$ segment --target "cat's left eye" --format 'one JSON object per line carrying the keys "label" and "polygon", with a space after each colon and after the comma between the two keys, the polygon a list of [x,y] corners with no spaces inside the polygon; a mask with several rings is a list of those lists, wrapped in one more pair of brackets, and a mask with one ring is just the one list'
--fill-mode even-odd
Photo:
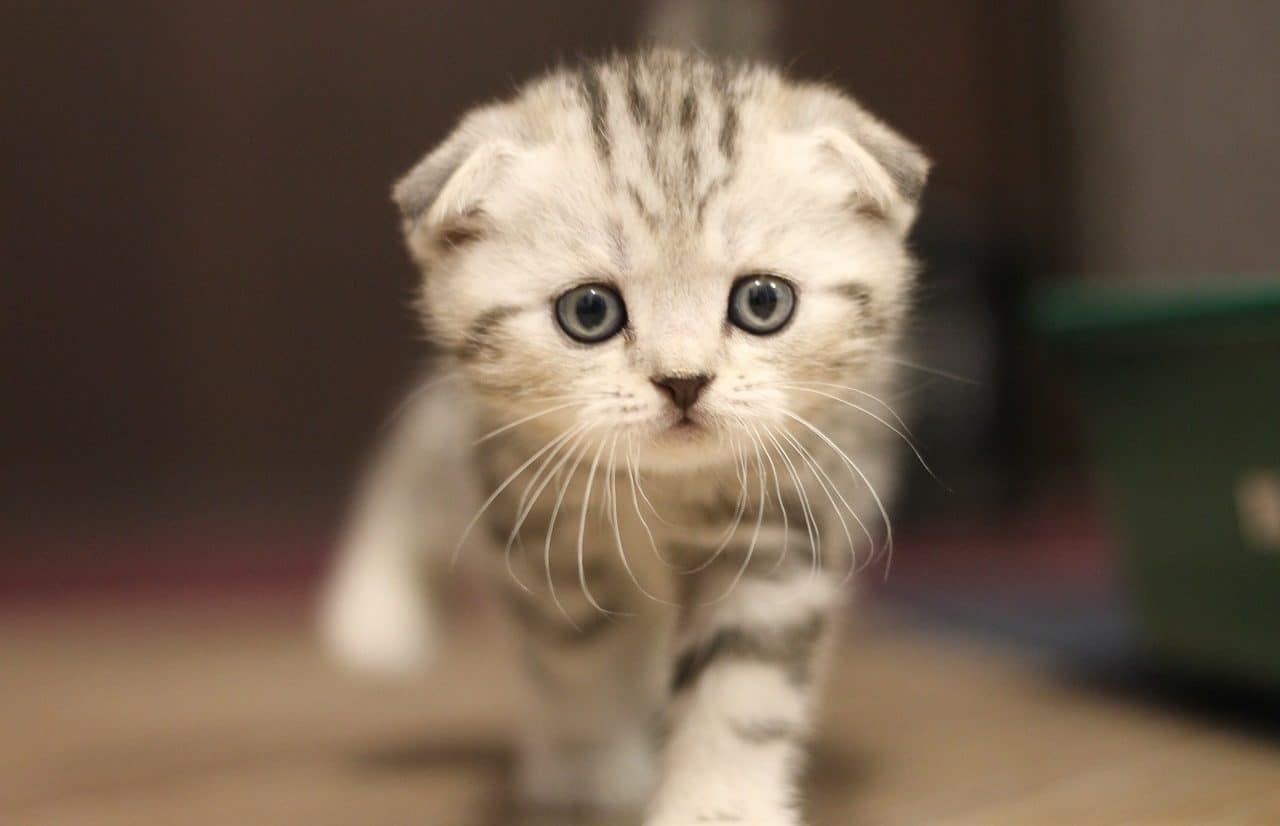
{"label": "cat's left eye", "polygon": [[767,335],[778,331],[791,319],[795,305],[795,289],[784,279],[769,274],[759,274],[744,277],[735,282],[730,294],[728,315],[731,322],[742,329],[757,335]]}
{"label": "cat's left eye", "polygon": [[573,288],[559,297],[555,306],[557,321],[565,332],[576,341],[589,344],[598,343],[612,337],[625,326],[627,319],[624,303],[618,293],[610,287],[600,284],[591,284]]}

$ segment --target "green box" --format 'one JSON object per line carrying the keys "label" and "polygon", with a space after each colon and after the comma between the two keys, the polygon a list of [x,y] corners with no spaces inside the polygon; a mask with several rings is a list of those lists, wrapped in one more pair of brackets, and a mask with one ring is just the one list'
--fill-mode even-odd
{"label": "green box", "polygon": [[1033,317],[1077,393],[1106,506],[1122,543],[1121,572],[1143,642],[1158,660],[1280,690],[1280,281],[1260,283],[1176,288],[1172,290],[1106,287],[1083,282],[1039,296]]}

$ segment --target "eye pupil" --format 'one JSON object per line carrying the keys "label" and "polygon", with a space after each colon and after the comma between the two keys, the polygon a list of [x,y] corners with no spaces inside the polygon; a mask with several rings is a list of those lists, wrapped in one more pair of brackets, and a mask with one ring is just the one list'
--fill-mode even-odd
{"label": "eye pupil", "polygon": [[757,281],[750,286],[747,301],[751,313],[761,320],[768,320],[776,310],[778,303],[777,289],[773,284]]}
{"label": "eye pupil", "polygon": [[592,330],[600,326],[605,320],[608,314],[608,305],[605,299],[597,290],[586,291],[579,297],[575,307],[575,313],[580,324],[588,330]]}

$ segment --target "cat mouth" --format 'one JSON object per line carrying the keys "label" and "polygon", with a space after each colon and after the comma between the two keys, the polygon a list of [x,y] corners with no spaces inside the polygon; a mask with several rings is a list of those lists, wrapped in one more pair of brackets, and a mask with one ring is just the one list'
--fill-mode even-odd
{"label": "cat mouth", "polygon": [[683,414],[661,432],[666,441],[678,442],[695,440],[705,434],[706,428],[704,424],[687,414]]}

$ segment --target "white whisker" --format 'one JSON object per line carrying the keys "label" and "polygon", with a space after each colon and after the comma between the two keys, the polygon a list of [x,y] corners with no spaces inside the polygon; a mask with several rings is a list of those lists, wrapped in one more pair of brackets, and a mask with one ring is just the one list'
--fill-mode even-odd
{"label": "white whisker", "polygon": [[676,569],[679,567],[667,559],[660,549],[652,531],[642,513],[638,491],[640,490],[639,471],[636,467],[631,450],[633,438],[628,432],[628,450],[627,459],[628,471],[631,484],[631,496],[636,515],[647,536],[655,557],[665,566],[670,569]]}
{"label": "white whisker", "polygon": [[715,562],[727,547],[740,525],[744,514],[748,496],[747,491],[747,476],[745,455],[738,450],[738,445],[735,439],[733,446],[738,469],[738,477],[740,485],[740,491],[733,520],[721,535],[716,548],[706,560],[699,564],[682,572],[686,574],[697,573],[707,568]]}
{"label": "white whisker", "polygon": [[821,547],[821,533],[809,499],[807,490],[804,485],[799,474],[790,458],[777,439],[774,428],[764,425],[766,435],[778,450],[779,456],[787,467],[799,498],[811,552],[811,578],[816,577]]}
{"label": "white whisker", "polygon": [[910,369],[955,381],[980,387],[982,383],[976,380],[940,369],[930,367],[899,358],[886,355],[881,360]]}
{"label": "white whisker", "polygon": [[[575,429],[574,437],[556,447],[541,463],[527,486],[517,507],[517,516],[504,547],[504,562],[508,574],[524,590],[531,593],[529,589],[515,573],[511,564],[511,550],[525,521],[544,491],[571,456],[576,446],[578,438],[585,433],[588,426],[584,425]],[[562,447],[568,448],[557,462],[556,457]],[[555,461],[554,467],[542,478],[544,473],[551,465]],[[532,490],[536,484],[536,490]]]}
{"label": "white whisker", "polygon": [[886,509],[880,497],[867,477],[857,465],[827,434],[807,420],[790,411],[783,408],[776,408],[778,412],[802,425],[820,439],[840,457],[851,471],[865,484],[879,511],[885,526],[886,534],[885,549],[891,557],[893,548],[893,536],[892,525]]}
{"label": "white whisker", "polygon": [[758,438],[755,434],[745,430],[752,437],[756,460],[757,474],[759,478],[759,500],[757,504],[757,516],[751,540],[743,560],[730,584],[721,595],[707,604],[714,604],[728,597],[736,588],[750,565],[761,529],[765,507],[766,492],[765,479]]}
{"label": "white whisker", "polygon": [[[846,521],[840,507],[841,504],[857,524],[867,539],[869,548],[873,553],[876,544],[874,538],[855,510],[846,499],[835,482],[809,450],[785,429],[781,429],[782,435],[796,450],[810,470],[829,500],[834,512],[840,523],[847,540],[850,552],[850,567],[842,581],[847,581],[857,570],[856,544],[853,540]],[[838,497],[840,505],[836,502]]]}
{"label": "white whisker", "polygon": [[779,386],[784,387],[797,386],[793,389],[799,389],[806,386],[816,386],[832,388],[854,393],[864,397],[878,404],[885,409],[903,431],[914,437],[914,435],[902,416],[899,415],[895,409],[879,397],[862,389],[832,382],[804,380],[788,380],[771,383],[770,386]]}
{"label": "white whisker", "polygon": [[582,439],[571,448],[570,454],[578,450],[579,443],[582,449],[577,453],[577,457],[567,473],[558,491],[545,535],[543,560],[548,590],[553,602],[558,610],[575,630],[581,630],[558,598],[551,569],[551,547],[554,528],[568,489],[580,465],[590,448],[590,441],[585,438],[585,430]]}
{"label": "white whisker", "polygon": [[459,379],[456,374],[449,373],[424,382],[412,388],[400,402],[395,406],[382,425],[383,430],[390,427],[400,420],[408,409],[424,394],[442,384]]}
{"label": "white whisker", "polygon": [[473,446],[481,444],[505,432],[535,419],[584,404],[587,399],[575,399],[575,400],[554,406],[520,418],[490,431],[472,442]]}
{"label": "white whisker", "polygon": [[618,553],[624,568],[629,577],[638,590],[646,597],[661,604],[675,607],[679,607],[678,603],[671,602],[651,594],[640,582],[634,573],[625,552],[624,545],[621,535],[617,505],[615,469],[615,452],[619,435],[615,432],[610,447],[610,455],[607,472],[609,484],[609,501],[613,531]]}
{"label": "white whisker", "polygon": [[577,543],[577,566],[580,585],[583,593],[588,602],[600,612],[606,615],[612,615],[617,612],[606,609],[598,603],[591,592],[586,580],[584,558],[584,542],[586,525],[594,479],[599,466],[599,460],[603,451],[604,443],[603,438],[595,453],[588,473],[579,524]]}
{"label": "white whisker", "polygon": [[770,466],[771,474],[773,480],[776,499],[783,523],[783,541],[779,557],[769,573],[775,573],[784,562],[788,554],[789,538],[790,534],[788,509],[785,503],[781,488],[781,482],[775,462],[767,444],[760,437],[760,431],[753,427],[752,430],[759,442],[763,448],[764,456]]}
{"label": "white whisker", "polygon": [[552,439],[526,460],[493,491],[476,512],[464,529],[453,552],[451,564],[456,564],[459,555],[466,540],[484,513],[510,484],[544,454],[566,439],[571,437],[576,427],[571,427]]}
{"label": "white whisker", "polygon": [[934,480],[942,484],[933,470],[911,438],[904,432],[874,413],[861,406],[839,397],[833,394],[811,388],[791,385],[780,385],[785,388],[818,395],[835,401],[864,414],[881,424],[903,439],[922,466]]}

